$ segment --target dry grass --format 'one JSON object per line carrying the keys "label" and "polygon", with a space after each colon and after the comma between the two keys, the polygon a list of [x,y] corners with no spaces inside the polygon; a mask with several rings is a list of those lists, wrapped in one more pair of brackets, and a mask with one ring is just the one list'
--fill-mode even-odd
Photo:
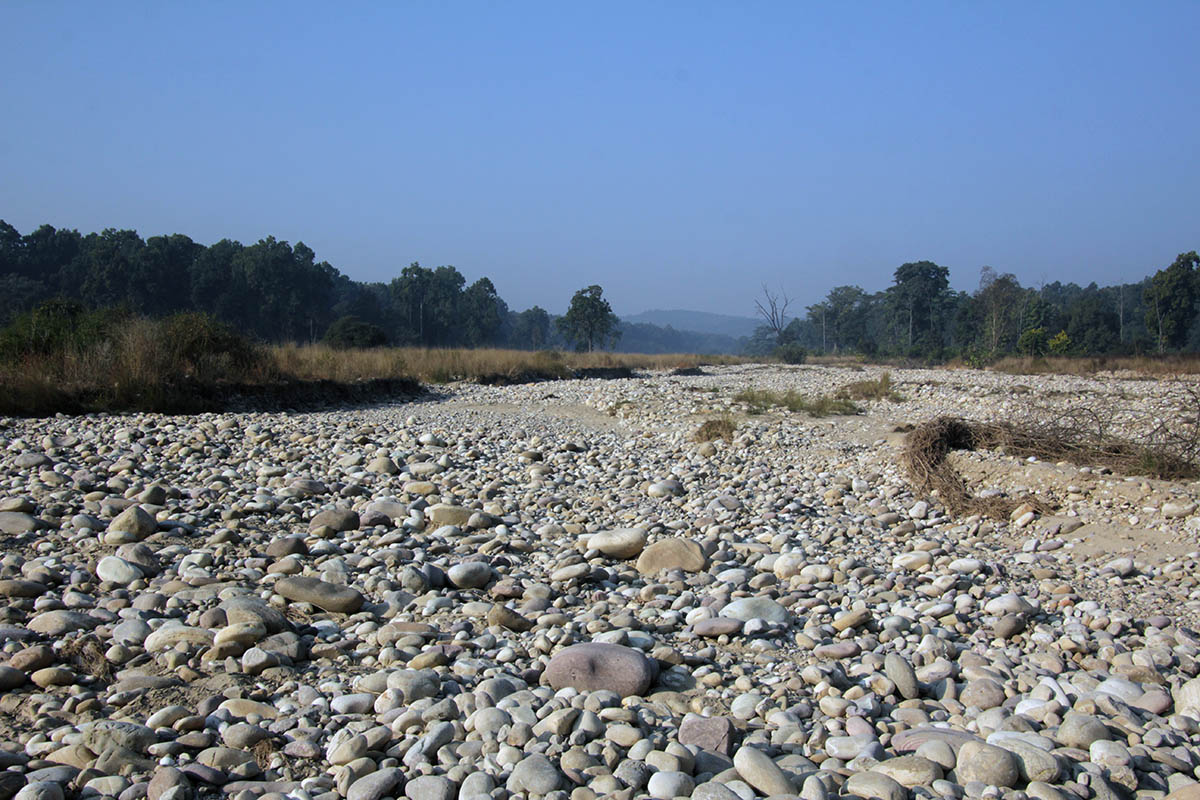
{"label": "dry grass", "polygon": [[337,350],[321,345],[287,345],[271,348],[269,352],[279,374],[303,380],[323,379],[345,381],[378,378],[409,377],[432,383],[445,383],[464,380],[496,383],[568,378],[579,372],[614,370],[647,370],[694,369],[702,365],[740,363],[742,359],[730,356],[707,356],[684,354],[647,355],[602,352],[584,353],[567,353],[559,351],[527,351],[496,349],[386,348]]}
{"label": "dry grass", "polygon": [[905,398],[896,391],[891,381],[890,372],[884,372],[878,379],[858,381],[848,384],[839,389],[837,394],[848,399],[868,401],[875,400],[887,400],[893,402],[902,402]]}
{"label": "dry grass", "polygon": [[94,636],[88,635],[67,642],[60,650],[60,659],[101,680],[109,680],[114,673],[113,666],[104,656],[104,651]]}
{"label": "dry grass", "polygon": [[793,412],[804,413],[814,417],[821,417],[835,415],[851,415],[861,413],[861,409],[846,397],[823,395],[811,398],[804,396],[793,390],[783,393],[757,389],[745,389],[733,397],[734,401],[748,403],[750,414],[760,414],[772,408],[784,408]]}
{"label": "dry grass", "polygon": [[1008,374],[1055,374],[1089,376],[1101,372],[1127,372],[1149,376],[1161,376],[1191,374],[1200,374],[1200,353],[1182,353],[1157,356],[1056,357],[1035,358],[1023,357],[1006,357],[995,363],[990,369]]}
{"label": "dry grass", "polygon": [[706,420],[699,428],[694,435],[695,441],[700,442],[712,441],[716,439],[723,439],[731,443],[738,427],[731,416],[726,415],[721,417]]}
{"label": "dry grass", "polygon": [[1142,475],[1171,480],[1190,480],[1200,476],[1200,398],[1193,389],[1188,421],[1174,424],[1163,422],[1147,426],[1148,432],[1137,442],[1108,434],[1102,410],[1080,407],[1025,421],[977,423],[950,416],[938,417],[915,428],[908,437],[900,463],[918,492],[937,495],[952,514],[975,513],[1004,519],[1018,505],[1025,502],[1044,507],[1036,498],[975,497],[946,457],[953,450],[997,449],[1015,457],[1068,462],[1081,466],[1103,466],[1121,474]]}

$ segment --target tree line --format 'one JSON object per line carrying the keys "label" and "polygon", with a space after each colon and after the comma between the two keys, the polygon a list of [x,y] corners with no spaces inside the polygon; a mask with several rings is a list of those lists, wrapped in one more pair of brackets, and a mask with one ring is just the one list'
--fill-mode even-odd
{"label": "tree line", "polygon": [[46,225],[24,235],[0,219],[0,324],[7,325],[20,315],[48,303],[63,311],[71,301],[83,309],[113,309],[157,318],[188,311],[204,313],[258,339],[269,342],[311,342],[322,340],[345,346],[507,347],[521,349],[564,347],[591,349],[613,345],[619,334],[618,320],[596,284],[577,291],[566,315],[557,318],[538,306],[515,312],[499,297],[491,280],[483,276],[469,285],[455,266],[424,267],[414,261],[389,282],[357,282],[344,275],[300,241],[293,245],[269,236],[249,246],[226,238],[207,247],[182,234],[142,238],[133,230],[108,229],[87,235]]}
{"label": "tree line", "polygon": [[117,309],[158,318],[183,311],[204,313],[258,339],[270,342],[326,342],[357,346],[505,347],[523,349],[620,347],[633,352],[736,352],[802,357],[804,352],[847,353],[941,361],[957,358],[980,364],[1008,355],[1086,355],[1200,351],[1200,260],[1193,250],[1139,282],[1107,286],[1054,283],[1024,288],[1014,275],[984,266],[975,292],[952,291],[947,267],[928,261],[905,263],[895,270],[892,286],[873,293],[854,285],[837,286],[800,316],[788,318],[789,298],[766,291],[758,309],[765,322],[749,340],[618,320],[597,284],[576,291],[565,314],[559,317],[537,306],[520,311],[511,310],[486,276],[469,284],[454,266],[425,267],[413,262],[388,282],[354,282],[300,241],[293,245],[269,236],[249,246],[226,238],[208,247],[180,234],[142,238],[133,230],[108,229],[91,234],[44,225],[24,235],[0,219],[0,325],[48,301],[73,302],[86,309]]}
{"label": "tree line", "polygon": [[905,263],[895,270],[891,287],[871,294],[855,284],[835,287],[820,301],[806,307],[804,315],[787,319],[789,297],[765,288],[757,310],[763,322],[745,348],[749,354],[788,353],[789,349],[826,354],[850,353],[940,361],[959,358],[970,364],[985,364],[1008,355],[1044,356],[1050,354],[1074,356],[1163,353],[1200,350],[1200,257],[1191,250],[1140,282],[1100,287],[1094,282],[1084,287],[1057,281],[1037,287],[1023,287],[1014,275],[983,266],[977,290],[969,293],[950,289],[948,268],[929,261]]}

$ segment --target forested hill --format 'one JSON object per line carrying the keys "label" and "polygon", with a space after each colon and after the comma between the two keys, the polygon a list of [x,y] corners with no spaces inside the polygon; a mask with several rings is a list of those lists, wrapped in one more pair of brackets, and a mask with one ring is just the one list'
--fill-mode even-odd
{"label": "forested hill", "polygon": [[646,323],[661,327],[670,327],[678,330],[695,331],[703,331],[736,339],[752,336],[762,321],[751,317],[676,309],[668,310],[655,309],[631,315],[622,315],[622,320],[629,323]]}
{"label": "forested hill", "polygon": [[[207,247],[179,234],[141,238],[135,231],[110,229],[87,235],[46,225],[24,235],[0,220],[0,325],[50,299],[70,299],[88,308],[122,307],[136,313],[159,316],[181,311],[205,312],[265,341],[316,341],[337,321],[339,331],[352,330],[363,336],[362,343],[439,346],[497,346],[523,349],[566,348],[553,316],[539,306],[516,312],[500,297],[488,277],[469,284],[454,266],[423,267],[413,262],[389,282],[354,282],[299,241],[294,245],[268,237],[250,245],[226,239]],[[637,323],[621,323],[620,349],[635,352],[729,353],[738,351],[742,343],[732,337]]]}

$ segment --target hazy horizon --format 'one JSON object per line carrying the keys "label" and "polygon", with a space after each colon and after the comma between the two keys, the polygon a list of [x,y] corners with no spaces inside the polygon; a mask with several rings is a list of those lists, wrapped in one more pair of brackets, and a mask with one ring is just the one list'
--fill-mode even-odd
{"label": "hazy horizon", "polygon": [[596,282],[621,316],[656,309],[685,309],[752,318],[761,283],[788,292],[798,313],[838,284],[883,290],[900,263],[928,259],[949,267],[954,288],[974,289],[983,264],[1017,275],[1022,284],[1134,282],[1200,245],[1200,222],[1190,198],[1200,172],[1193,136],[1200,113],[1194,98],[1200,67],[1191,55],[1200,6],[1182,2],[1135,6],[1101,3],[820,7],[772,3],[747,7],[671,4],[343,7],[310,4],[58,5],[16,2],[5,6],[11,35],[0,62],[9,78],[0,89],[10,119],[0,132],[0,216],[25,233],[44,223],[81,231],[132,227],[145,236],[181,232],[207,245],[226,236],[250,243],[268,235],[307,245],[354,280],[388,280],[409,263],[453,264],[470,280],[487,275],[514,310],[537,305],[561,313],[575,290]]}

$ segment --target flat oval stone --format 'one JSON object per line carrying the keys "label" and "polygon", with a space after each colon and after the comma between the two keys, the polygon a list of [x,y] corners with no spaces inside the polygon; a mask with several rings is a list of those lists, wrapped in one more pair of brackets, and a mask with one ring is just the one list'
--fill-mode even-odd
{"label": "flat oval stone", "polygon": [[740,620],[744,622],[754,619],[761,619],[771,622],[787,622],[790,618],[789,611],[777,602],[767,597],[748,597],[735,600],[725,605],[719,612],[719,616]]}
{"label": "flat oval stone", "polygon": [[287,599],[299,602],[305,602],[327,611],[337,613],[355,613],[363,605],[364,597],[354,588],[306,576],[288,576],[277,581],[274,586],[276,592]]}
{"label": "flat oval stone", "polygon": [[620,559],[627,559],[637,557],[645,547],[647,539],[646,530],[639,528],[621,528],[597,532],[590,536],[587,543],[588,549],[595,549],[609,556]]}
{"label": "flat oval stone", "polygon": [[615,644],[589,642],[568,647],[553,655],[542,677],[555,691],[567,687],[587,692],[602,690],[612,691],[622,697],[644,694],[657,676],[657,663],[638,650]]}
{"label": "flat oval stone", "polygon": [[636,566],[638,572],[644,575],[655,575],[661,571],[677,569],[687,572],[699,572],[707,566],[707,558],[699,544],[689,539],[677,538],[660,539],[646,547],[639,556]]}

